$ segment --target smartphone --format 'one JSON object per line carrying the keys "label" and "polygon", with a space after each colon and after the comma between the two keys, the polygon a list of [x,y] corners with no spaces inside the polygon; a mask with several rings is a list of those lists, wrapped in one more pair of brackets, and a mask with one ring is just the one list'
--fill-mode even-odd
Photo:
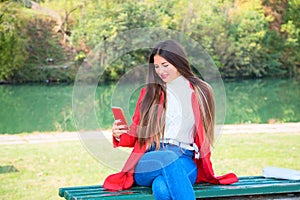
{"label": "smartphone", "polygon": [[117,124],[120,125],[124,125],[128,126],[128,125],[123,109],[121,107],[117,107],[113,106],[112,109],[112,110],[114,117],[115,120],[119,120],[121,121]]}

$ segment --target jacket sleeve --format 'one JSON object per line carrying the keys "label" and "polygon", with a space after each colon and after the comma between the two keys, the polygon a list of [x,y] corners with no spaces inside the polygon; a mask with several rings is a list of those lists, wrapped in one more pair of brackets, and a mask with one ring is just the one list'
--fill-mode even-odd
{"label": "jacket sleeve", "polygon": [[116,147],[122,146],[123,147],[133,147],[135,144],[137,138],[136,135],[137,128],[140,120],[140,104],[145,94],[145,88],[142,88],[140,92],[140,94],[137,101],[136,106],[133,117],[132,118],[132,123],[129,128],[129,133],[121,135],[119,140],[114,137],[113,138],[113,146]]}

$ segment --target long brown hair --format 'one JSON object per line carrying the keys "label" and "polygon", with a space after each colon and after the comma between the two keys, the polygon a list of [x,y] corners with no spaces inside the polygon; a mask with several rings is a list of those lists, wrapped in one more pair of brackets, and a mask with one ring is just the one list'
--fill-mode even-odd
{"label": "long brown hair", "polygon": [[[154,64],[154,56],[159,55],[165,59],[174,66],[175,66],[179,73],[189,81],[193,87],[200,106],[200,112],[204,127],[205,133],[209,143],[213,145],[214,137],[215,107],[214,102],[213,91],[209,84],[195,76],[193,73],[183,47],[175,40],[164,40],[166,41],[159,42],[153,49],[150,55],[149,60],[148,75],[146,87],[146,92],[140,106],[140,120],[137,132],[139,144],[141,145],[145,144],[149,146],[151,143],[155,142],[157,150],[160,144],[160,139],[164,137],[166,101],[166,91],[165,84],[157,74],[156,75]],[[163,97],[164,101],[160,102]]]}

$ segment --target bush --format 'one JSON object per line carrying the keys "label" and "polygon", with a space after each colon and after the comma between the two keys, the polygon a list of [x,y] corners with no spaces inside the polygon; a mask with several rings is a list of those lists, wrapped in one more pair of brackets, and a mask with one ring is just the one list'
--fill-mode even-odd
{"label": "bush", "polygon": [[15,72],[23,67],[24,63],[28,57],[28,54],[26,50],[27,44],[27,38],[23,31],[25,26],[26,26],[26,22],[22,21],[22,13],[18,12],[21,6],[17,3],[7,1],[0,4],[0,80],[8,80],[12,78]]}

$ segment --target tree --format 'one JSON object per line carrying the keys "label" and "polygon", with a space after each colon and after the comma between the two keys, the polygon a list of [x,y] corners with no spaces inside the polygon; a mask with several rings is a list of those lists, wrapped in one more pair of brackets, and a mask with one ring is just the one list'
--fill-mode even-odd
{"label": "tree", "polygon": [[17,3],[6,1],[8,2],[1,3],[0,10],[0,80],[7,80],[11,78],[14,74],[14,72],[22,67],[28,56],[26,49],[27,45],[27,40],[26,36],[23,31],[24,25],[26,22],[22,20],[22,13],[18,12],[20,5]]}
{"label": "tree", "polygon": [[[141,1],[125,1],[120,3],[113,1],[103,1],[99,2],[90,2],[83,7],[81,11],[82,14],[76,23],[76,25],[72,34],[73,43],[77,45],[80,56],[84,53],[87,54],[98,45],[110,39],[111,40],[124,31],[136,28],[151,27],[166,27],[171,26],[171,17],[166,20],[163,19],[173,14],[166,10],[172,10],[170,2],[165,2],[161,1],[157,4],[153,3],[151,4]],[[116,60],[107,67],[103,76],[106,81],[117,80],[123,74],[133,66],[134,66],[138,63],[146,63],[148,54],[143,51],[136,52],[129,53]],[[115,51],[116,52],[123,48],[119,45]]]}
{"label": "tree", "polygon": [[299,20],[300,16],[300,1],[296,0],[291,0],[289,1],[288,2],[288,6],[285,17],[285,22],[281,27],[281,31],[283,34],[284,39],[285,38],[284,46],[281,56],[282,62],[287,66],[288,70],[290,76],[295,76],[300,74],[300,24]]}

